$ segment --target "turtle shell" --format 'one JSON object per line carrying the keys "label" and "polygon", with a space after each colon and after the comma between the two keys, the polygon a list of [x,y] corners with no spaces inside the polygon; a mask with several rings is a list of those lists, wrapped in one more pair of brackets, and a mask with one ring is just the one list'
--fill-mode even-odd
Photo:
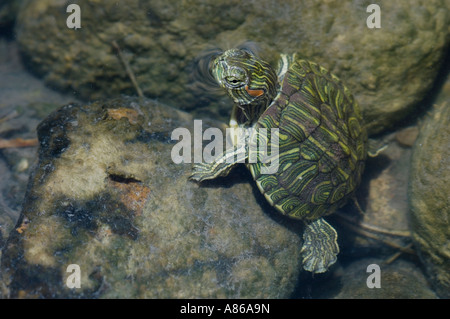
{"label": "turtle shell", "polygon": [[278,172],[271,174],[262,174],[261,169],[270,163],[262,163],[261,152],[251,155],[257,157],[256,163],[250,163],[249,168],[259,188],[269,202],[283,214],[300,219],[313,220],[332,213],[338,208],[343,206],[359,185],[367,152],[367,135],[358,105],[348,90],[338,78],[319,65],[305,60],[296,60],[290,67],[284,77],[279,93],[270,106],[261,116],[256,124],[251,139],[251,143],[261,143],[261,128],[266,128],[268,142],[266,155],[270,157],[273,149],[272,128],[278,128],[279,152]]}

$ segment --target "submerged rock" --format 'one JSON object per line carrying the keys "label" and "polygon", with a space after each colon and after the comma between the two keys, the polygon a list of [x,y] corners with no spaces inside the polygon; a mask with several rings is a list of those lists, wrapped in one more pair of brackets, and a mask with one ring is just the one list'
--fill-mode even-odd
{"label": "submerged rock", "polygon": [[[340,299],[356,298],[361,299],[435,299],[437,297],[427,284],[426,279],[418,267],[413,264],[403,260],[399,260],[391,265],[385,265],[382,259],[367,258],[355,262],[351,264],[342,271],[342,276],[340,280],[342,287],[339,293],[335,298]],[[378,270],[374,268],[378,266]]]}
{"label": "submerged rock", "polygon": [[450,188],[449,184],[450,176],[450,152],[449,148],[450,134],[450,108],[447,103],[443,103],[436,107],[426,119],[421,127],[419,136],[414,146],[409,184],[409,195],[411,227],[416,247],[423,263],[427,274],[435,288],[438,295],[443,298],[450,298]]}
{"label": "submerged rock", "polygon": [[450,38],[448,0],[378,1],[381,12],[381,28],[370,29],[366,26],[368,2],[355,1],[339,2],[296,1],[263,0],[246,3],[234,0],[147,1],[133,0],[121,3],[104,0],[94,1],[77,1],[81,9],[81,29],[73,30],[66,27],[66,3],[54,0],[24,1],[19,16],[17,28],[18,40],[28,64],[52,86],[64,89],[76,90],[81,96],[90,99],[113,96],[121,93],[132,94],[135,90],[113,43],[120,47],[123,58],[134,72],[138,83],[146,96],[156,98],[182,109],[194,110],[202,116],[206,114],[229,119],[229,104],[208,96],[205,91],[195,91],[192,78],[194,61],[204,50],[213,47],[225,49],[239,45],[246,41],[253,41],[261,45],[261,55],[275,65],[279,53],[297,53],[321,64],[341,78],[359,102],[369,126],[369,133],[377,133],[392,127],[414,110],[431,87],[442,63]]}
{"label": "submerged rock", "polygon": [[[49,115],[38,127],[39,148],[39,161],[31,176],[22,213],[16,229],[12,231],[3,251],[1,270],[5,297],[48,298],[100,298],[104,297],[145,298],[216,298],[220,297],[265,298],[287,298],[293,290],[300,268],[300,239],[294,227],[287,228],[263,211],[254,193],[258,191],[248,182],[252,179],[246,171],[237,169],[231,182],[219,187],[213,183],[203,186],[187,181],[191,170],[191,164],[175,164],[171,159],[171,132],[178,127],[192,128],[193,121],[190,115],[148,100],[120,99],[102,103],[98,102],[88,105],[67,105]],[[71,279],[68,265],[78,264],[81,274],[80,288],[68,288],[66,281]]]}
{"label": "submerged rock", "polygon": [[11,26],[14,22],[18,11],[21,4],[22,0],[3,0],[0,4],[0,28],[5,28]]}

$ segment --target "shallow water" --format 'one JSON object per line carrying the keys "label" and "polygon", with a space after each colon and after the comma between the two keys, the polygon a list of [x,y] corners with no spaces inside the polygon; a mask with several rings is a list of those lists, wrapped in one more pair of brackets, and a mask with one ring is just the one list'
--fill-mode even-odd
{"label": "shallow water", "polygon": [[[56,4],[48,7],[23,9],[21,21],[0,23],[0,192],[0,248],[6,249],[9,236],[22,232],[23,220],[19,220],[26,194],[30,175],[38,165],[37,127],[51,112],[68,103],[85,103],[126,95],[145,97],[185,111],[191,115],[179,115],[180,120],[185,118],[226,121],[231,102],[213,88],[193,77],[196,60],[207,48],[241,43],[252,35],[262,54],[274,65],[280,46],[285,45],[287,53],[302,52],[294,43],[311,43],[310,51],[304,50],[305,58],[313,58],[335,72],[350,88],[362,106],[372,137],[389,146],[377,157],[368,159],[362,181],[356,195],[364,215],[351,202],[337,213],[327,217],[339,234],[340,252],[337,263],[324,274],[312,275],[308,272],[278,267],[273,255],[258,255],[265,247],[249,248],[249,255],[257,254],[261,264],[267,263],[272,266],[260,278],[253,272],[254,260],[241,256],[232,262],[240,265],[233,280],[243,280],[217,288],[211,288],[208,284],[222,281],[229,266],[218,257],[203,274],[200,265],[205,260],[197,256],[188,256],[187,261],[199,258],[187,272],[192,271],[202,287],[186,291],[177,286],[175,276],[156,286],[140,282],[147,290],[172,289],[166,293],[143,294],[134,286],[88,296],[134,298],[149,297],[265,297],[257,292],[270,288],[272,278],[297,278],[278,294],[282,298],[449,298],[441,288],[436,289],[411,237],[410,210],[408,191],[412,152],[421,124],[434,105],[450,105],[450,86],[448,50],[450,35],[438,27],[450,19],[450,14],[437,14],[428,19],[434,21],[432,28],[424,22],[430,13],[423,7],[411,8],[407,18],[398,16],[398,26],[391,20],[381,20],[381,30],[369,27],[366,1],[352,7],[361,19],[350,21],[360,27],[353,32],[358,36],[376,32],[386,32],[386,37],[361,38],[362,47],[373,46],[372,50],[384,52],[366,64],[363,55],[369,55],[347,38],[352,34],[343,17],[337,17],[331,12],[315,25],[317,30],[303,36],[287,29],[279,14],[289,16],[302,6],[285,4],[281,7],[268,0],[255,12],[236,5],[240,10],[232,10],[224,4],[202,6],[200,2],[191,4],[190,11],[180,12],[170,3],[164,5],[158,2],[146,7],[148,20],[133,23],[133,19],[126,19],[119,13],[126,8],[105,7],[106,15],[98,15],[109,27],[108,31],[94,25],[88,10],[101,10],[81,3],[81,29],[72,30],[65,20],[71,13]],[[203,188],[207,192],[236,187],[241,184],[251,184],[242,188],[257,200],[262,216],[286,228],[286,232],[297,233],[300,226],[276,214],[256,188],[248,172],[242,168],[230,176],[230,182],[222,179]],[[431,36],[418,38],[425,53],[432,40],[444,48],[429,53],[436,57],[425,62],[415,61],[413,54],[408,57],[413,62],[397,68],[390,62],[394,56],[406,52],[405,34],[397,34],[396,27],[410,29],[407,35],[426,30]],[[46,17],[67,36],[55,38],[56,55],[51,53],[52,39],[58,32],[50,28],[45,43],[34,43],[28,31],[34,23],[44,27]],[[1,291],[1,297],[35,297],[20,277],[15,277],[16,283],[4,280]],[[390,80],[380,75],[387,68],[392,68],[392,78],[405,77],[403,92],[397,86],[394,92],[380,80]],[[199,14],[216,16],[217,20],[205,18],[204,27],[193,24]],[[322,33],[330,44],[323,53],[315,32]],[[104,47],[92,33],[110,40],[116,36],[118,41]],[[153,126],[170,127],[170,119],[161,120],[155,115]],[[210,249],[220,249],[230,234],[219,233],[222,237],[213,238],[220,243]],[[428,64],[432,64],[427,73],[422,85],[415,79]],[[384,111],[372,111],[370,102],[380,106],[384,100],[387,104]],[[272,38],[263,43],[265,31],[279,28],[279,34],[271,32]],[[382,2],[381,10],[402,11]],[[218,202],[214,203],[226,211],[231,203]],[[18,285],[24,290],[23,295],[10,292]],[[133,181],[137,176],[121,176],[119,180]],[[36,297],[58,296],[59,290]],[[73,37],[74,46],[63,42],[68,36]],[[315,5],[305,2],[304,6],[321,12]],[[80,46],[83,36],[93,42]],[[439,9],[449,2],[442,1],[434,4]],[[163,264],[164,271],[172,271],[172,265]],[[443,208],[443,215],[449,217],[449,206]],[[189,278],[182,268],[177,276]],[[376,282],[381,277],[381,288],[372,287]],[[331,38],[334,32],[341,30],[341,36]],[[432,30],[445,35],[435,37]],[[131,256],[127,261],[139,263]],[[76,25],[77,17],[73,16],[71,21]],[[160,247],[153,247],[152,253],[156,253]],[[302,40],[289,41],[290,36]],[[264,287],[263,279],[271,282]],[[339,57],[327,60],[327,55]],[[259,21],[266,22],[256,29]],[[411,98],[411,90],[418,94]],[[172,182],[161,176],[161,181]],[[188,206],[196,207],[194,200]],[[380,64],[366,66],[375,61]],[[235,203],[246,203],[240,199]]]}

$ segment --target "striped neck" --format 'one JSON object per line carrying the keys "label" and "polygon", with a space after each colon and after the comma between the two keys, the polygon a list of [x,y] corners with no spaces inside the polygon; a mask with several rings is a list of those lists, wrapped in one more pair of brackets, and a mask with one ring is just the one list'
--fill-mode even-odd
{"label": "striped neck", "polygon": [[237,103],[233,106],[235,115],[235,119],[238,125],[243,125],[246,127],[252,126],[257,122],[259,118],[265,111],[270,105],[274,99],[268,99],[266,95],[266,97],[249,104],[241,105]]}
{"label": "striped neck", "polygon": [[246,50],[236,49],[232,49],[226,51],[211,62],[211,73],[220,86],[224,88],[235,104],[233,111],[234,118],[238,125],[250,126],[255,123],[262,114],[268,107],[275,97],[279,87],[277,75],[273,68],[266,62]]}

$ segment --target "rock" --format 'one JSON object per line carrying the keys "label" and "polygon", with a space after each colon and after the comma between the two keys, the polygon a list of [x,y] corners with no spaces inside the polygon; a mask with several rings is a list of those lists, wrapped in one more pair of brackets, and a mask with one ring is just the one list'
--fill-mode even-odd
{"label": "rock", "polygon": [[[426,279],[418,267],[413,264],[403,260],[397,261],[391,265],[384,265],[382,260],[371,258],[356,261],[342,270],[342,276],[340,280],[342,286],[340,291],[335,298],[340,299],[358,298],[359,299],[433,299],[438,298],[428,286]],[[380,288],[368,288],[367,281],[372,283],[376,280],[368,277],[376,273],[371,268],[368,273],[368,266],[374,264],[379,266],[380,282]]]}
{"label": "rock", "polygon": [[[17,42],[8,41],[0,38],[0,95],[2,98],[0,104],[0,116],[2,116],[5,108],[14,108],[20,113],[30,108],[35,110],[41,120],[47,116],[49,112],[55,109],[55,105],[58,107],[65,104],[78,101],[74,96],[74,92],[61,93],[45,85],[42,80],[29,73],[29,68],[22,64]],[[2,122],[1,131],[4,131],[4,126],[8,122]],[[35,126],[32,131],[35,133]]]}
{"label": "rock", "polygon": [[47,83],[58,88],[75,90],[83,97],[89,99],[114,96],[121,93],[134,94],[135,89],[112,44],[116,41],[145,95],[186,110],[194,110],[200,116],[211,115],[224,121],[229,118],[230,104],[207,95],[207,91],[197,90],[192,76],[195,59],[210,47],[230,48],[249,40],[259,44],[262,57],[275,64],[280,52],[289,53],[299,52],[301,56],[318,62],[341,78],[360,103],[371,134],[391,128],[414,111],[434,83],[449,44],[450,13],[448,0],[415,0],[406,2],[378,1],[381,11],[381,29],[369,29],[366,25],[368,7],[360,2],[311,1],[291,1],[264,0],[244,4],[240,1],[197,0],[170,2],[163,0],[140,1],[136,0],[129,1],[124,5],[104,0],[94,2],[78,1],[82,12],[82,27],[77,31],[67,28],[64,2],[54,0],[26,1],[20,12],[17,28],[18,39],[26,60],[37,73],[43,76]]}
{"label": "rock", "polygon": [[[29,146],[33,143],[25,143],[29,147],[5,146],[5,142],[25,140],[27,142],[36,141],[36,127],[48,114],[59,106],[74,100],[72,95],[63,95],[45,86],[43,81],[31,75],[21,63],[16,42],[12,42],[6,38],[0,38],[0,163],[0,260],[3,246],[10,233],[14,228],[20,215],[31,169],[37,158],[37,146]],[[12,4],[17,4],[22,1],[13,1],[1,2],[4,8]],[[0,299],[2,295],[2,289],[0,283]]]}
{"label": "rock", "polygon": [[3,0],[0,4],[0,28],[6,28],[11,26],[14,22],[18,11],[21,4],[22,0]]}
{"label": "rock", "polygon": [[414,144],[416,140],[419,133],[419,130],[417,126],[411,126],[397,132],[395,136],[397,142],[401,145],[405,147],[412,147]]}
{"label": "rock", "polygon": [[450,187],[448,182],[450,178],[449,168],[450,164],[450,152],[449,148],[450,132],[450,108],[448,103],[443,103],[434,109],[421,126],[419,136],[414,146],[409,182],[409,198],[411,227],[415,244],[425,268],[427,275],[434,286],[438,295],[443,298],[450,298]]}
{"label": "rock", "polygon": [[[46,298],[249,298],[288,298],[293,290],[301,267],[299,252],[301,244],[296,225],[285,227],[284,221],[264,212],[258,202],[262,199],[245,168],[234,171],[231,181],[214,182],[201,186],[188,180],[191,170],[191,164],[175,164],[171,159],[171,151],[174,145],[170,135],[175,128],[186,127],[192,132],[193,121],[190,115],[152,101],[123,98],[89,105],[67,105],[49,115],[37,128],[40,145],[38,164],[32,172],[21,216],[15,229],[11,233],[3,250],[1,271],[5,297]],[[67,288],[66,283],[71,277],[67,269],[70,264],[79,265],[81,273],[80,288]]]}

